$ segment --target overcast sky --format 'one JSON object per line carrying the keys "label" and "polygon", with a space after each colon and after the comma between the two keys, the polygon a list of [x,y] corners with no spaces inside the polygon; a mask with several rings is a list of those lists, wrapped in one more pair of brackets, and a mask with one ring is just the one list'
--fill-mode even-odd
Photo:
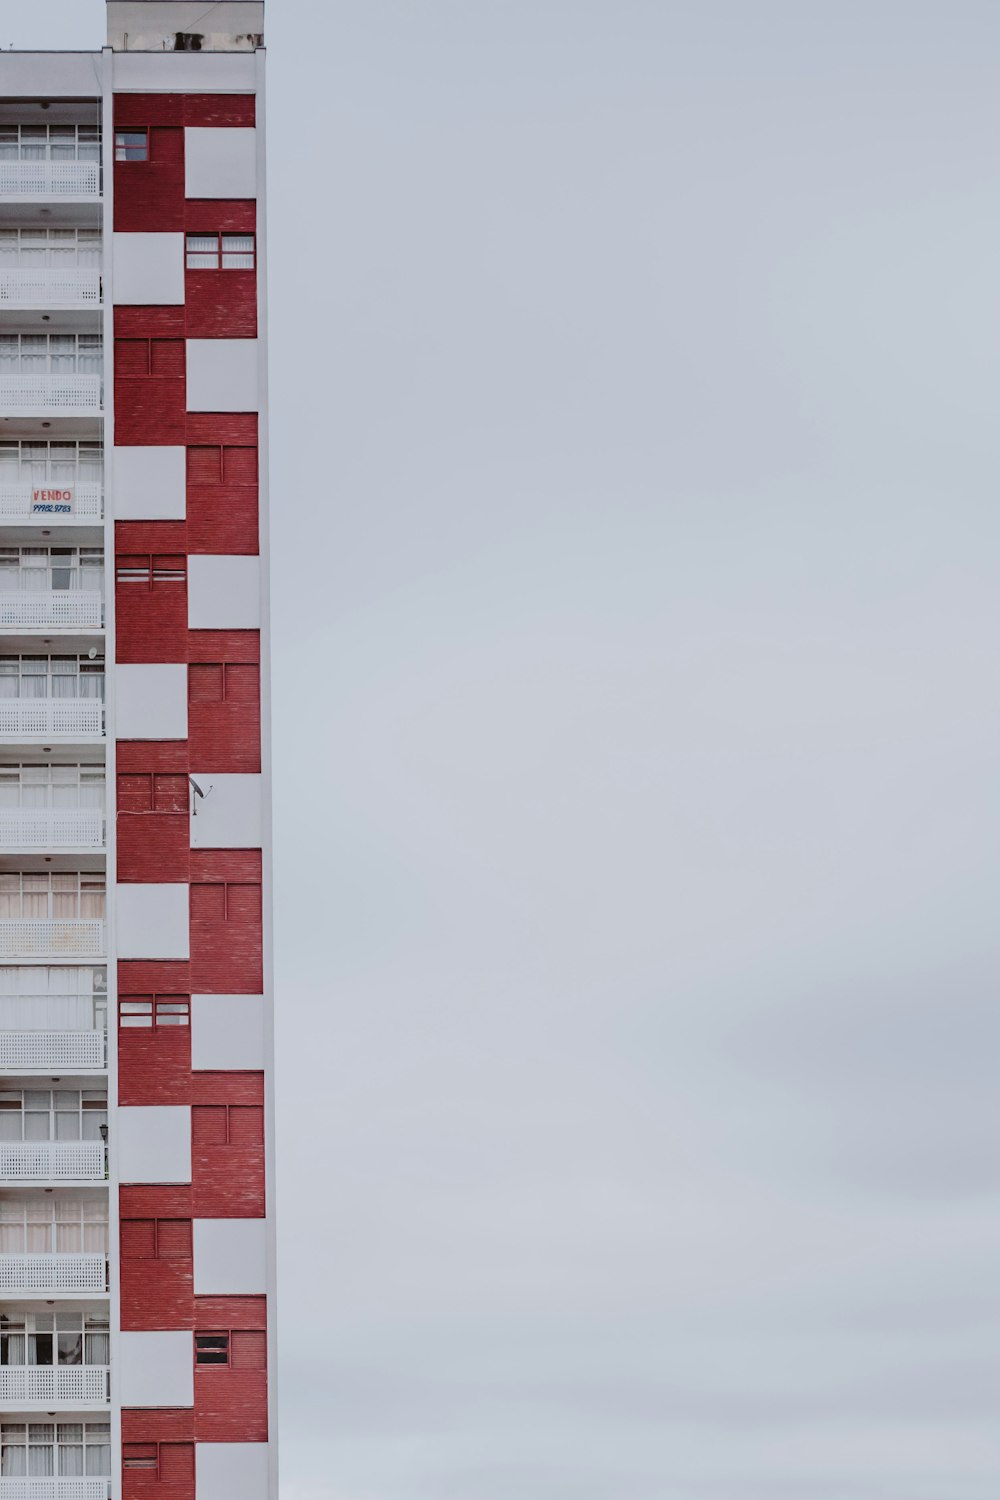
{"label": "overcast sky", "polygon": [[[1000,10],[994,0],[273,0],[268,4],[282,1277],[283,1500],[995,1500],[1000,1479],[997,1128],[998,833]],[[99,0],[36,0],[5,10],[3,44],[100,46]]]}

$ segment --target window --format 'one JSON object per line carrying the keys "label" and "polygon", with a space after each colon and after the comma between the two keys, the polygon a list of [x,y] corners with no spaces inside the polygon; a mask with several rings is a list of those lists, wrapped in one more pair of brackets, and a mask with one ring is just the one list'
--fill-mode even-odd
{"label": "window", "polygon": [[190,1022],[190,996],[154,995],[137,996],[131,995],[119,997],[119,1023],[122,1028],[160,1029],[164,1027],[188,1026]]}
{"label": "window", "polygon": [[0,335],[0,373],[39,374],[100,373],[102,369],[102,340],[100,334],[28,334],[7,333]]}
{"label": "window", "polygon": [[259,666],[254,663],[190,664],[189,669],[189,699],[190,703],[207,702],[232,702],[255,703],[259,701]]}
{"label": "window", "polygon": [[122,1219],[121,1224],[121,1247],[123,1259],[130,1260],[156,1259],[160,1260],[175,1259],[189,1260],[193,1257],[191,1220],[153,1219]]}
{"label": "window", "polygon": [[103,809],[104,805],[105,772],[103,765],[21,765],[17,766],[0,766],[0,809]]}
{"label": "window", "polygon": [[263,1144],[263,1107],[258,1105],[193,1105],[192,1110],[192,1141],[195,1146],[243,1146]]}
{"label": "window", "polygon": [[77,591],[101,592],[103,588],[103,550],[99,548],[45,547],[0,547],[0,592],[37,591]]}
{"label": "window", "polygon": [[149,590],[172,584],[184,584],[186,580],[186,557],[182,555],[120,555],[116,561],[116,579],[119,584],[137,585]]}
{"label": "window", "polygon": [[110,1478],[111,1470],[110,1441],[110,1424],[106,1422],[58,1422],[32,1421],[28,1423],[4,1421],[0,1426],[0,1474],[6,1480],[23,1477],[43,1479],[51,1487],[53,1476],[76,1478],[88,1476]]}
{"label": "window", "polygon": [[183,339],[154,338],[150,339],[115,339],[115,372],[117,377],[138,377],[183,378],[185,374],[185,344]]}
{"label": "window", "polygon": [[102,1139],[101,1127],[107,1125],[107,1095],[104,1091],[55,1088],[42,1089],[9,1090],[0,1092],[0,1140],[8,1142],[95,1141]]}
{"label": "window", "polygon": [[187,479],[189,484],[256,484],[258,479],[258,451],[256,447],[246,445],[202,446],[187,447]]}
{"label": "window", "polygon": [[118,812],[123,813],[187,813],[189,809],[189,784],[186,774],[156,773],[120,773],[117,778],[118,794]]}
{"label": "window", "polygon": [[146,1444],[128,1443],[123,1444],[123,1468],[127,1470],[145,1470],[155,1473],[157,1479],[165,1483],[194,1481],[194,1445],[190,1443],[164,1442]]}
{"label": "window", "polygon": [[195,1360],[198,1365],[229,1366],[230,1338],[228,1333],[195,1333]]}
{"label": "window", "polygon": [[64,268],[88,267],[99,269],[101,264],[101,230],[94,228],[19,228],[0,226],[0,266],[26,268],[48,266]]}
{"label": "window", "polygon": [[31,965],[0,968],[0,1031],[106,1031],[107,986],[105,968],[92,967]]}
{"label": "window", "polygon": [[0,161],[100,161],[100,131],[96,123],[92,125],[55,124],[51,125],[0,125]]}
{"label": "window", "polygon": [[109,1359],[109,1325],[106,1317],[79,1312],[40,1313],[0,1315],[0,1366],[107,1366]]}
{"label": "window", "polygon": [[0,483],[27,483],[40,486],[73,484],[78,482],[100,484],[103,477],[103,454],[100,442],[74,441],[42,441],[23,440],[0,442]]}
{"label": "window", "polygon": [[195,1332],[195,1365],[207,1365],[224,1366],[236,1370],[266,1370],[266,1333],[262,1330],[230,1330],[230,1331]]}
{"label": "window", "polygon": [[100,655],[92,659],[88,656],[0,656],[0,699],[28,698],[89,699],[104,700],[104,661]]}
{"label": "window", "polygon": [[0,1254],[97,1254],[106,1256],[108,1251],[108,1204],[95,1195],[66,1193],[41,1197],[9,1198],[0,1202]]}
{"label": "window", "polygon": [[189,233],[186,237],[186,261],[187,269],[195,270],[210,269],[253,269],[255,264],[255,236],[250,234],[214,233]]}
{"label": "window", "polygon": [[105,913],[105,878],[103,873],[47,871],[0,871],[0,918],[7,920],[74,920],[79,918],[103,920]]}
{"label": "window", "polygon": [[148,161],[148,131],[144,129],[130,129],[115,132],[115,161]]}

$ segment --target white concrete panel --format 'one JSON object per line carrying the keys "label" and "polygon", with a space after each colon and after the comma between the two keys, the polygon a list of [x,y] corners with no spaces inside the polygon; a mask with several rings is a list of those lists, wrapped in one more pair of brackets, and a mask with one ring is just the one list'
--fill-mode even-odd
{"label": "white concrete panel", "polygon": [[[209,53],[178,53],[169,51],[155,54],[118,53],[113,56],[113,85],[116,91],[198,93],[254,93],[256,88],[256,60],[253,53],[226,55]],[[43,84],[32,89],[16,89],[12,92],[32,94],[37,97],[50,97],[54,91]],[[39,61],[49,70],[67,54],[39,54]],[[93,64],[89,55],[85,60],[92,77]],[[79,94],[87,92],[78,88],[67,92]],[[111,6],[109,6],[109,28],[111,24]]]}
{"label": "white concrete panel", "polygon": [[257,360],[259,342],[255,339],[188,339],[186,346],[186,403],[188,412],[254,412],[258,410]]}
{"label": "white concrete panel", "polygon": [[191,996],[191,1027],[192,1069],[197,1070],[221,1071],[230,1070],[263,1070],[266,1065],[264,1002],[262,995],[212,995]]}
{"label": "white concrete panel", "polygon": [[44,52],[0,51],[0,96],[13,98],[24,97],[43,100],[61,98],[101,98],[100,58],[93,53],[48,51]]}
{"label": "white concrete panel", "polygon": [[120,1398],[123,1405],[132,1408],[167,1407],[193,1407],[193,1336],[189,1330],[165,1331],[125,1331],[120,1334],[118,1377],[120,1384]]}
{"label": "white concrete panel", "polygon": [[117,739],[181,740],[187,738],[187,664],[120,664],[115,667],[116,707],[114,732]]}
{"label": "white concrete panel", "polygon": [[192,797],[191,848],[259,848],[262,844],[261,776],[256,774],[216,773],[192,770],[191,775],[205,793],[204,798]]}
{"label": "white concrete panel", "polygon": [[115,1117],[120,1181],[127,1183],[188,1183],[192,1180],[191,1151],[191,1111],[189,1106],[120,1106]]}
{"label": "white concrete panel", "polygon": [[178,232],[114,232],[113,237],[112,284],[113,302],[117,305],[150,305],[183,304],[185,297],[184,236]]}
{"label": "white concrete panel", "polygon": [[200,1442],[195,1444],[196,1466],[196,1493],[199,1500],[246,1500],[268,1500],[268,1443],[208,1443]]}
{"label": "white concrete panel", "polygon": [[223,1218],[219,1219],[195,1219],[193,1225],[194,1289],[195,1295],[257,1295],[266,1292],[266,1220]]}
{"label": "white concrete panel", "polygon": [[185,194],[188,199],[251,199],[256,197],[256,130],[252,127],[217,127],[185,127]]}
{"label": "white concrete panel", "polygon": [[186,449],[181,446],[138,446],[134,447],[117,447],[113,449],[114,511],[115,519],[138,520],[184,520],[186,516]]}
{"label": "white concrete panel", "polygon": [[123,883],[117,885],[118,957],[122,959],[185,960],[189,959],[189,887],[187,883]]}
{"label": "white concrete panel", "polygon": [[260,625],[260,559],[256,556],[190,555],[188,561],[188,623],[190,629],[257,629]]}

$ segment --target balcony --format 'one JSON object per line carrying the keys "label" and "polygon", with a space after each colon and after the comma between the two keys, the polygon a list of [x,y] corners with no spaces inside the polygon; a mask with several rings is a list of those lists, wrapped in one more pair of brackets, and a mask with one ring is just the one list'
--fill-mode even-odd
{"label": "balcony", "polygon": [[39,1030],[35,1031],[0,1031],[0,1069],[16,1069],[21,1071],[51,1073],[66,1071],[104,1069],[107,1059],[107,1039],[104,1030],[71,1031],[65,1030]]}
{"label": "balcony", "polygon": [[75,1295],[85,1293],[104,1293],[108,1290],[107,1261],[104,1255],[80,1253],[76,1254],[38,1254],[0,1255],[0,1296],[23,1293]]}
{"label": "balcony", "polygon": [[22,1478],[0,1477],[0,1500],[107,1500],[111,1478]]}
{"label": "balcony", "polygon": [[0,267],[0,311],[7,309],[95,309],[101,306],[101,274],[97,268],[36,266],[32,268]]}
{"label": "balcony", "polygon": [[0,588],[0,628],[29,628],[50,629],[67,628],[99,630],[103,627],[103,596],[99,590],[81,589],[21,589],[13,590]]}
{"label": "balcony", "polygon": [[12,1408],[35,1405],[50,1409],[55,1406],[73,1407],[82,1405],[107,1404],[109,1397],[109,1370],[107,1366],[79,1365],[66,1367],[44,1366],[0,1366],[0,1405]]}
{"label": "balcony", "polygon": [[36,808],[0,809],[0,852],[46,850],[51,848],[86,851],[103,849],[105,841],[105,822],[103,812],[98,808]]}
{"label": "balcony", "polygon": [[40,416],[87,416],[100,414],[102,407],[102,376],[97,373],[71,373],[27,373],[17,372],[0,374],[0,408],[6,415]]}
{"label": "balcony", "polygon": [[78,197],[96,198],[100,197],[101,181],[100,163],[96,161],[4,160],[0,162],[0,196],[11,197],[57,198]]}
{"label": "balcony", "polygon": [[32,741],[53,739],[74,740],[102,737],[104,732],[104,703],[98,699],[9,698],[0,700],[0,739],[23,739]]}
{"label": "balcony", "polygon": [[75,520],[100,520],[103,516],[103,493],[101,484],[91,482],[61,481],[40,484],[25,481],[12,483],[0,483],[0,521],[22,521],[35,516],[47,526],[54,522],[71,522]]}
{"label": "balcony", "polygon": [[0,958],[86,958],[103,957],[105,949],[105,924],[103,919],[87,918],[47,919],[12,918],[0,920]]}
{"label": "balcony", "polygon": [[106,1148],[103,1142],[83,1141],[22,1141],[18,1142],[0,1142],[0,1179],[13,1183],[102,1182],[106,1179]]}

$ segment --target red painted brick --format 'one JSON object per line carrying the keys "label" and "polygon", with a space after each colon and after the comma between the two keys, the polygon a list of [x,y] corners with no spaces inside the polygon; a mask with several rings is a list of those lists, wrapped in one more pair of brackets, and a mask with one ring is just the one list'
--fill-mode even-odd
{"label": "red painted brick", "polygon": [[255,270],[221,270],[186,270],[185,281],[186,334],[191,338],[255,338],[257,334],[257,278]]}
{"label": "red painted brick", "polygon": [[207,200],[187,199],[185,206],[185,229],[190,232],[212,233],[217,232],[255,233],[257,224],[257,205],[254,199],[221,200]]}
{"label": "red painted brick", "polygon": [[122,1328],[126,1330],[192,1328],[194,1319],[191,1193],[189,1187],[135,1186],[120,1189]]}

